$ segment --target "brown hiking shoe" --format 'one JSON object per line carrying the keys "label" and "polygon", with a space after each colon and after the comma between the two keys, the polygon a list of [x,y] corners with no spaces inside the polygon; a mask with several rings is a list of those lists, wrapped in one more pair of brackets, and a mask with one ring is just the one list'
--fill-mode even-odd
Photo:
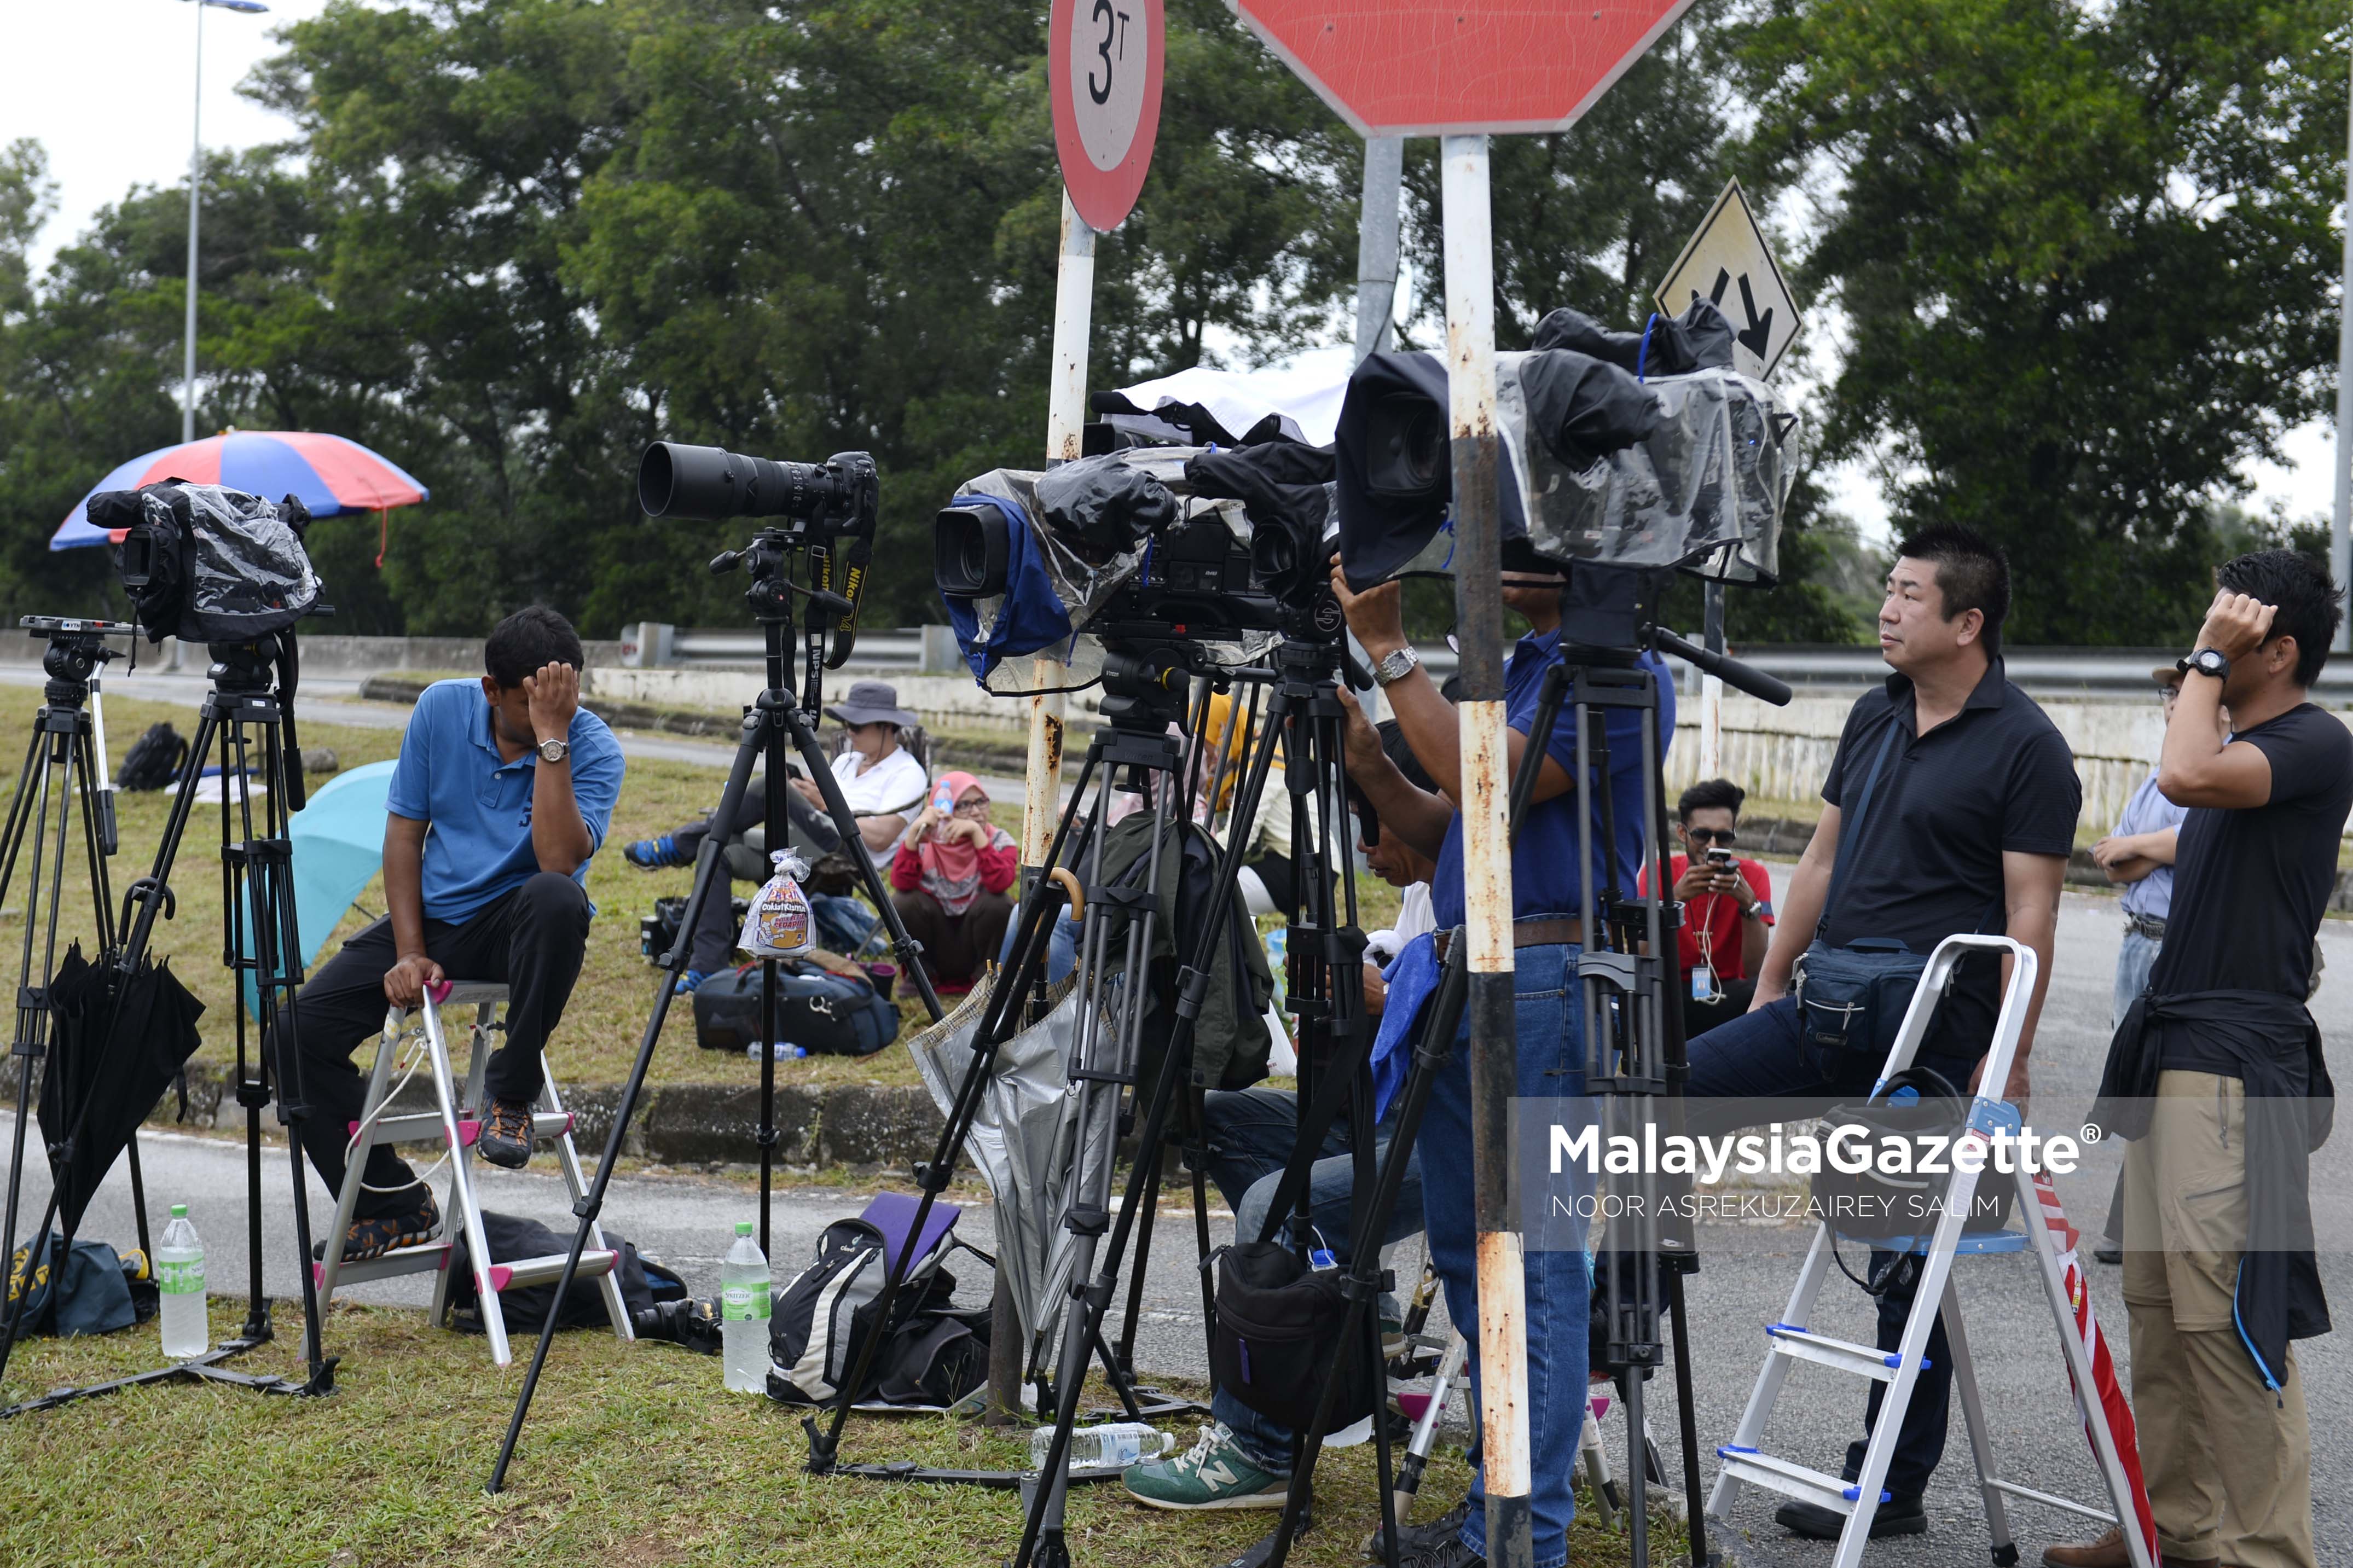
{"label": "brown hiking shoe", "polygon": [[[395,1249],[421,1245],[434,1239],[440,1232],[442,1221],[431,1191],[419,1184],[417,1203],[407,1210],[395,1214],[354,1220],[343,1238],[342,1261],[349,1263],[376,1258]],[[323,1260],[327,1243],[323,1240],[312,1245],[313,1260]]]}
{"label": "brown hiking shoe", "polygon": [[480,1129],[475,1145],[479,1153],[491,1163],[507,1169],[521,1169],[528,1163],[533,1148],[533,1109],[529,1102],[494,1099]]}

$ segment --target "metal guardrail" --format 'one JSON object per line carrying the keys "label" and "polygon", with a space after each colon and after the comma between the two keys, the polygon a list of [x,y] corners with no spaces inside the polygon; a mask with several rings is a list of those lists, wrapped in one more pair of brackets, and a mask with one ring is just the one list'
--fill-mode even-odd
{"label": "metal guardrail", "polygon": [[[2181,648],[2016,647],[2004,653],[2008,677],[2034,695],[2147,693],[2153,668],[2179,658]],[[1873,646],[1736,645],[1731,651],[1744,661],[1801,689],[1854,690],[1882,679],[1888,669]],[[625,632],[623,662],[653,666],[756,667],[764,657],[759,632],[746,627],[677,627],[647,623]],[[960,667],[946,626],[861,630],[852,662],[856,667],[952,673]],[[2315,692],[2323,702],[2353,703],[2353,658],[2325,668]],[[1440,681],[1459,668],[1459,657],[1442,644],[1421,648],[1423,664]],[[1669,659],[1680,682],[1690,673],[1680,659]]]}

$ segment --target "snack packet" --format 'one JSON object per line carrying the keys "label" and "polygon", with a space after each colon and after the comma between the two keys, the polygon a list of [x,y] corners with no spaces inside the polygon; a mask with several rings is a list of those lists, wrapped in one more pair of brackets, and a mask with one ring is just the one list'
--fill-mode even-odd
{"label": "snack packet", "polygon": [[808,952],[816,945],[811,910],[798,880],[808,874],[808,866],[791,850],[779,850],[769,856],[776,872],[754,898],[738,944],[757,958],[794,957]]}

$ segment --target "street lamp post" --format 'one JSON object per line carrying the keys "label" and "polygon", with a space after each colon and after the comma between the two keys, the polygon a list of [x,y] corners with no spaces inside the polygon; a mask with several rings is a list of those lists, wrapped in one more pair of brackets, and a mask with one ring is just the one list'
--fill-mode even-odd
{"label": "street lamp post", "polygon": [[205,10],[215,7],[248,14],[264,13],[269,8],[259,0],[195,0],[196,18],[193,133],[191,156],[185,300],[183,442],[192,442],[195,438],[199,215],[202,172],[201,111],[203,23]]}

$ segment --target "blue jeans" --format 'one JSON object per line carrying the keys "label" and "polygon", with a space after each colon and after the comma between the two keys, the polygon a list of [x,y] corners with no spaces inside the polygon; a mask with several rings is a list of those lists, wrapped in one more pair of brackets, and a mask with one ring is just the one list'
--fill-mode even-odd
{"label": "blue jeans", "polygon": [[[1819,1047],[1804,1039],[1794,998],[1784,997],[1708,1032],[1690,1044],[1686,1114],[1688,1130],[1694,1136],[1713,1136],[1770,1120],[1752,1100],[1785,1097],[1863,1097],[1874,1086],[1885,1058]],[[1938,1314],[1900,1432],[1883,1489],[1897,1497],[1919,1496],[1942,1457],[1948,1426],[1952,1361],[1944,1324]],[[1913,1304],[1918,1271],[1916,1260],[1874,1248],[1866,1278],[1878,1281],[1893,1268],[1892,1284],[1878,1300],[1876,1344],[1884,1352],[1897,1349]],[[1922,1053],[1916,1064],[1936,1070],[1965,1093],[1977,1058]],[[1877,1419],[1885,1385],[1873,1381],[1868,1393],[1864,1423],[1866,1436]],[[1866,1443],[1857,1440],[1848,1450],[1844,1475],[1851,1480],[1860,1474]],[[1709,1100],[1727,1101],[1711,1110]]]}
{"label": "blue jeans", "polygon": [[[1071,973],[1076,963],[1076,947],[1081,925],[1065,912],[1058,917],[1050,933],[1045,978],[1049,985],[1059,984]],[[1020,912],[1017,902],[1016,914],[1008,921],[998,957],[1000,966],[1009,964],[1020,927]]]}
{"label": "blue jeans", "polygon": [[[1256,1240],[1263,1228],[1296,1136],[1298,1098],[1289,1091],[1254,1088],[1238,1091],[1212,1091],[1204,1098],[1206,1171],[1235,1214],[1237,1240]],[[1324,1134],[1321,1153],[1310,1171],[1309,1194],[1314,1225],[1341,1267],[1349,1264],[1354,1162],[1345,1115]],[[1248,1407],[1220,1386],[1212,1395],[1212,1416],[1230,1428],[1246,1455],[1261,1468],[1281,1475],[1292,1469],[1292,1429]],[[1419,1151],[1409,1155],[1397,1206],[1382,1242],[1386,1246],[1420,1231],[1423,1223]],[[1386,1157],[1393,1125],[1386,1121],[1375,1131],[1375,1163]]]}
{"label": "blue jeans", "polygon": [[2127,926],[2123,937],[2116,971],[2112,1001],[2111,1031],[2118,1027],[2133,1002],[2146,990],[2153,965],[2161,949],[2161,943]]}
{"label": "blue jeans", "polygon": [[[1531,1447],[1534,1562],[1535,1568],[1558,1568],[1567,1561],[1567,1533],[1575,1510],[1571,1479],[1587,1408],[1590,1281],[1586,1255],[1579,1246],[1525,1252],[1526,1357]],[[1437,1076],[1419,1134],[1419,1148],[1431,1156],[1423,1168],[1423,1199],[1430,1259],[1444,1289],[1451,1320],[1471,1342],[1471,1384],[1474,1404],[1480,1394],[1471,1088],[1466,1017],[1453,1054]],[[1514,954],[1517,1095],[1550,1100],[1582,1095],[1585,1066],[1581,1011],[1569,1002],[1577,947],[1554,945],[1521,948]],[[1462,1543],[1483,1557],[1486,1553],[1483,1470],[1474,1470],[1469,1515],[1460,1533]]]}

